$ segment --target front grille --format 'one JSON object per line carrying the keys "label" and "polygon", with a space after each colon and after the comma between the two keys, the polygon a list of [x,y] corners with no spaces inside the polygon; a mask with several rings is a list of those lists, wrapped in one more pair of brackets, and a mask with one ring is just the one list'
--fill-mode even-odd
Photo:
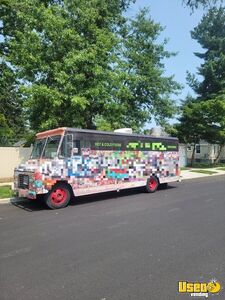
{"label": "front grille", "polygon": [[28,175],[20,174],[19,173],[18,180],[18,187],[24,189],[28,189],[29,185],[29,177]]}

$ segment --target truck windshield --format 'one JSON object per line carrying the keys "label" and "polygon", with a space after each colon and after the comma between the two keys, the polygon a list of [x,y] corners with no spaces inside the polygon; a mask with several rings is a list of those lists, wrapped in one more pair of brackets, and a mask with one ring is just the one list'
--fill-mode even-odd
{"label": "truck windshield", "polygon": [[46,141],[46,138],[42,139],[40,139],[35,141],[31,155],[31,159],[35,159],[40,158]]}
{"label": "truck windshield", "polygon": [[36,140],[34,146],[31,156],[31,159],[44,158],[53,158],[57,156],[57,152],[61,138],[60,134],[56,136],[51,136],[47,137],[47,141],[46,142],[46,138],[42,139]]}

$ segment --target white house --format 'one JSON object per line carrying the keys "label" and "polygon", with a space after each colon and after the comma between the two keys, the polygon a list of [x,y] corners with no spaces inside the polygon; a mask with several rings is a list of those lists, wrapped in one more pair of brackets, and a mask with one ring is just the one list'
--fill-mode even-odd
{"label": "white house", "polygon": [[[209,144],[208,142],[204,141],[200,141],[200,143],[196,145],[195,152],[195,162],[207,162],[214,163],[218,155],[220,147],[216,144]],[[194,145],[187,145],[187,158],[189,162],[191,159],[192,154]],[[220,155],[219,163],[220,162],[225,163],[225,146]]]}

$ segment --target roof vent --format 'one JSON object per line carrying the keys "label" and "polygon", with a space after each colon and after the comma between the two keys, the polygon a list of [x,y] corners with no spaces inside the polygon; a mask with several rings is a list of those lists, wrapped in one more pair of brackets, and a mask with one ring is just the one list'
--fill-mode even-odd
{"label": "roof vent", "polygon": [[150,131],[150,135],[157,137],[165,137],[169,136],[165,131],[163,128],[159,127],[153,127]]}
{"label": "roof vent", "polygon": [[114,130],[114,132],[120,133],[124,133],[131,134],[133,133],[132,128],[122,128]]}

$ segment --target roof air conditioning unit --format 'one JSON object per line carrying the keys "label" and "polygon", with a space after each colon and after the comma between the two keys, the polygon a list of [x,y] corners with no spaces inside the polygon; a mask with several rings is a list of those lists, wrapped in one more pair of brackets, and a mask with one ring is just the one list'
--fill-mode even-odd
{"label": "roof air conditioning unit", "polygon": [[114,130],[114,132],[121,133],[132,134],[133,133],[132,128],[122,128]]}

